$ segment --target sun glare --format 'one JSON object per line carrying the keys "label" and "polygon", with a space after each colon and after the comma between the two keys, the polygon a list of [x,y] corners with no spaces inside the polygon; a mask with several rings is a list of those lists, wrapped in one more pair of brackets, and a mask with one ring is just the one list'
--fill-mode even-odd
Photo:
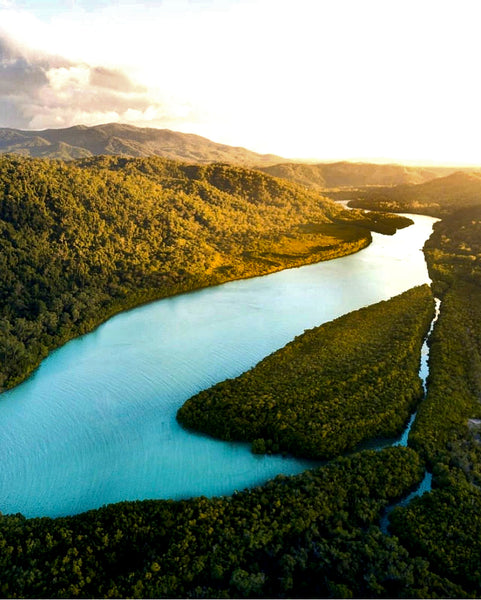
{"label": "sun glare", "polygon": [[[386,2],[371,0],[361,3],[350,0],[329,1],[301,0],[294,4],[285,0],[166,1],[162,2],[74,2],[54,7],[51,2],[0,4],[0,30],[28,62],[41,61],[49,84],[48,105],[40,103],[33,109],[17,108],[27,128],[41,123],[46,127],[81,117],[89,121],[110,118],[131,123],[189,131],[232,145],[242,145],[261,152],[274,152],[288,157],[450,163],[481,163],[478,141],[481,131],[479,115],[480,92],[475,76],[481,43],[476,28],[476,2],[463,0],[454,7],[444,2]],[[60,105],[53,110],[54,96],[75,85],[87,93],[89,71],[93,66],[119,70],[145,92],[141,103],[138,94],[129,104],[117,98],[104,106],[100,95],[89,116],[85,106],[74,111]],[[52,64],[60,57],[66,64]]]}

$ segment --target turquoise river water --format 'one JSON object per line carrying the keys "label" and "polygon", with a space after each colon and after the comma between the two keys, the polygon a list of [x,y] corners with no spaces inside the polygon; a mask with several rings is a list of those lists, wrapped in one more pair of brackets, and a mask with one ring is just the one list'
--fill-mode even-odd
{"label": "turquoise river water", "polygon": [[311,462],[278,456],[254,456],[247,444],[226,443],[183,430],[175,420],[176,411],[187,398],[219,381],[238,375],[303,331],[358,308],[386,299],[429,280],[422,249],[436,219],[415,215],[415,224],[391,236],[373,235],[373,244],[354,255],[256,278],[239,281],[155,302],[113,317],[90,334],[77,338],[51,354],[25,383],[0,396],[0,512],[9,513],[20,512],[29,517],[74,514],[112,502],[149,498],[183,498],[199,495],[223,495],[264,482],[280,473],[293,474],[312,466]]}

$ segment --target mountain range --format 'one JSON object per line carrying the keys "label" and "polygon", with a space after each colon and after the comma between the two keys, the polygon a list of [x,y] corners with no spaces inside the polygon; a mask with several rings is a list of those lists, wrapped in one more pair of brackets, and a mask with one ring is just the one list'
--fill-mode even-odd
{"label": "mountain range", "polygon": [[223,162],[245,165],[262,165],[273,164],[286,160],[278,156],[259,154],[240,147],[234,147],[217,143],[197,135],[177,132],[166,129],[142,128],[124,124],[112,123],[89,127],[81,125],[60,129],[48,129],[40,131],[27,131],[0,127],[0,153],[12,153],[35,157],[59,158],[65,160],[84,158],[96,155],[123,155],[137,157],[158,156],[188,162],[200,163]]}
{"label": "mountain range", "polygon": [[325,190],[340,187],[391,186],[406,184],[419,184],[439,177],[446,176],[456,169],[452,167],[439,167],[409,166],[393,164],[358,163],[343,161],[334,163],[302,164],[289,162],[273,165],[259,166],[261,170],[271,175],[287,179],[301,185],[312,188]]}
{"label": "mountain range", "polygon": [[167,129],[141,128],[125,124],[112,123],[89,127],[81,125],[60,129],[48,129],[40,131],[29,131],[0,127],[0,153],[11,153],[26,156],[71,160],[100,155],[119,155],[135,157],[157,156],[190,163],[204,164],[218,162],[254,167],[271,175],[282,178],[312,189],[325,190],[339,187],[390,186],[405,184],[419,184],[451,173],[456,169],[448,167],[432,167],[343,162],[310,164],[294,161],[271,154],[259,154],[246,149],[217,143],[201,136],[172,131]]}

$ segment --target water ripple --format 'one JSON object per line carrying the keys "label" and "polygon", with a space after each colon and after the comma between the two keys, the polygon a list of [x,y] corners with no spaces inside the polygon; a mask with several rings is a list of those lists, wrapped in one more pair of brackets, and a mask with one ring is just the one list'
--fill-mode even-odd
{"label": "water ripple", "polygon": [[21,512],[27,516],[56,516],[77,513],[106,503],[145,498],[182,498],[194,495],[220,495],[261,483],[279,473],[298,473],[313,464],[307,461],[252,455],[247,444],[226,443],[182,430],[175,420],[176,410],[188,397],[221,380],[237,376],[305,330],[350,311],[390,297],[429,280],[421,249],[431,231],[434,218],[415,216],[416,225],[403,230],[392,237],[373,235],[373,244],[355,255],[254,279],[238,281],[153,303],[114,317],[91,334],[78,338],[51,354],[28,381],[3,395],[0,404],[0,455],[0,512]]}

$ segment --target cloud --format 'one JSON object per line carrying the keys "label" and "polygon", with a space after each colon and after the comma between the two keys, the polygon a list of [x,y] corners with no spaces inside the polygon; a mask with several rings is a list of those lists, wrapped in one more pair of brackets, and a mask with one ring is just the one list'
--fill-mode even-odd
{"label": "cloud", "polygon": [[106,88],[118,91],[137,93],[147,93],[147,88],[138,84],[134,84],[126,75],[119,70],[110,69],[103,67],[95,67],[90,70],[90,83],[94,86]]}
{"label": "cloud", "polygon": [[48,79],[43,69],[36,65],[32,65],[22,58],[18,58],[14,60],[2,60],[1,55],[1,48],[0,51],[0,101],[4,99],[11,99],[19,96],[26,95],[48,83]]}
{"label": "cloud", "polygon": [[100,123],[116,121],[131,122],[156,120],[160,122],[168,118],[167,111],[159,101],[149,93],[147,88],[133,81],[119,69],[73,61],[62,57],[36,51],[20,46],[0,32],[0,126],[5,126],[24,129],[40,129],[54,127],[66,127],[80,123],[91,125]]}
{"label": "cloud", "polygon": [[461,152],[473,164],[480,162],[481,90],[476,75],[481,48],[479,30],[479,0],[460,0],[454,10],[450,2],[408,0],[401,2],[342,0],[330,1],[308,0],[195,0],[0,0],[0,126],[31,128],[58,127],[114,121],[168,128],[203,135],[220,142],[288,156],[363,160],[384,157],[394,160],[461,162]]}

